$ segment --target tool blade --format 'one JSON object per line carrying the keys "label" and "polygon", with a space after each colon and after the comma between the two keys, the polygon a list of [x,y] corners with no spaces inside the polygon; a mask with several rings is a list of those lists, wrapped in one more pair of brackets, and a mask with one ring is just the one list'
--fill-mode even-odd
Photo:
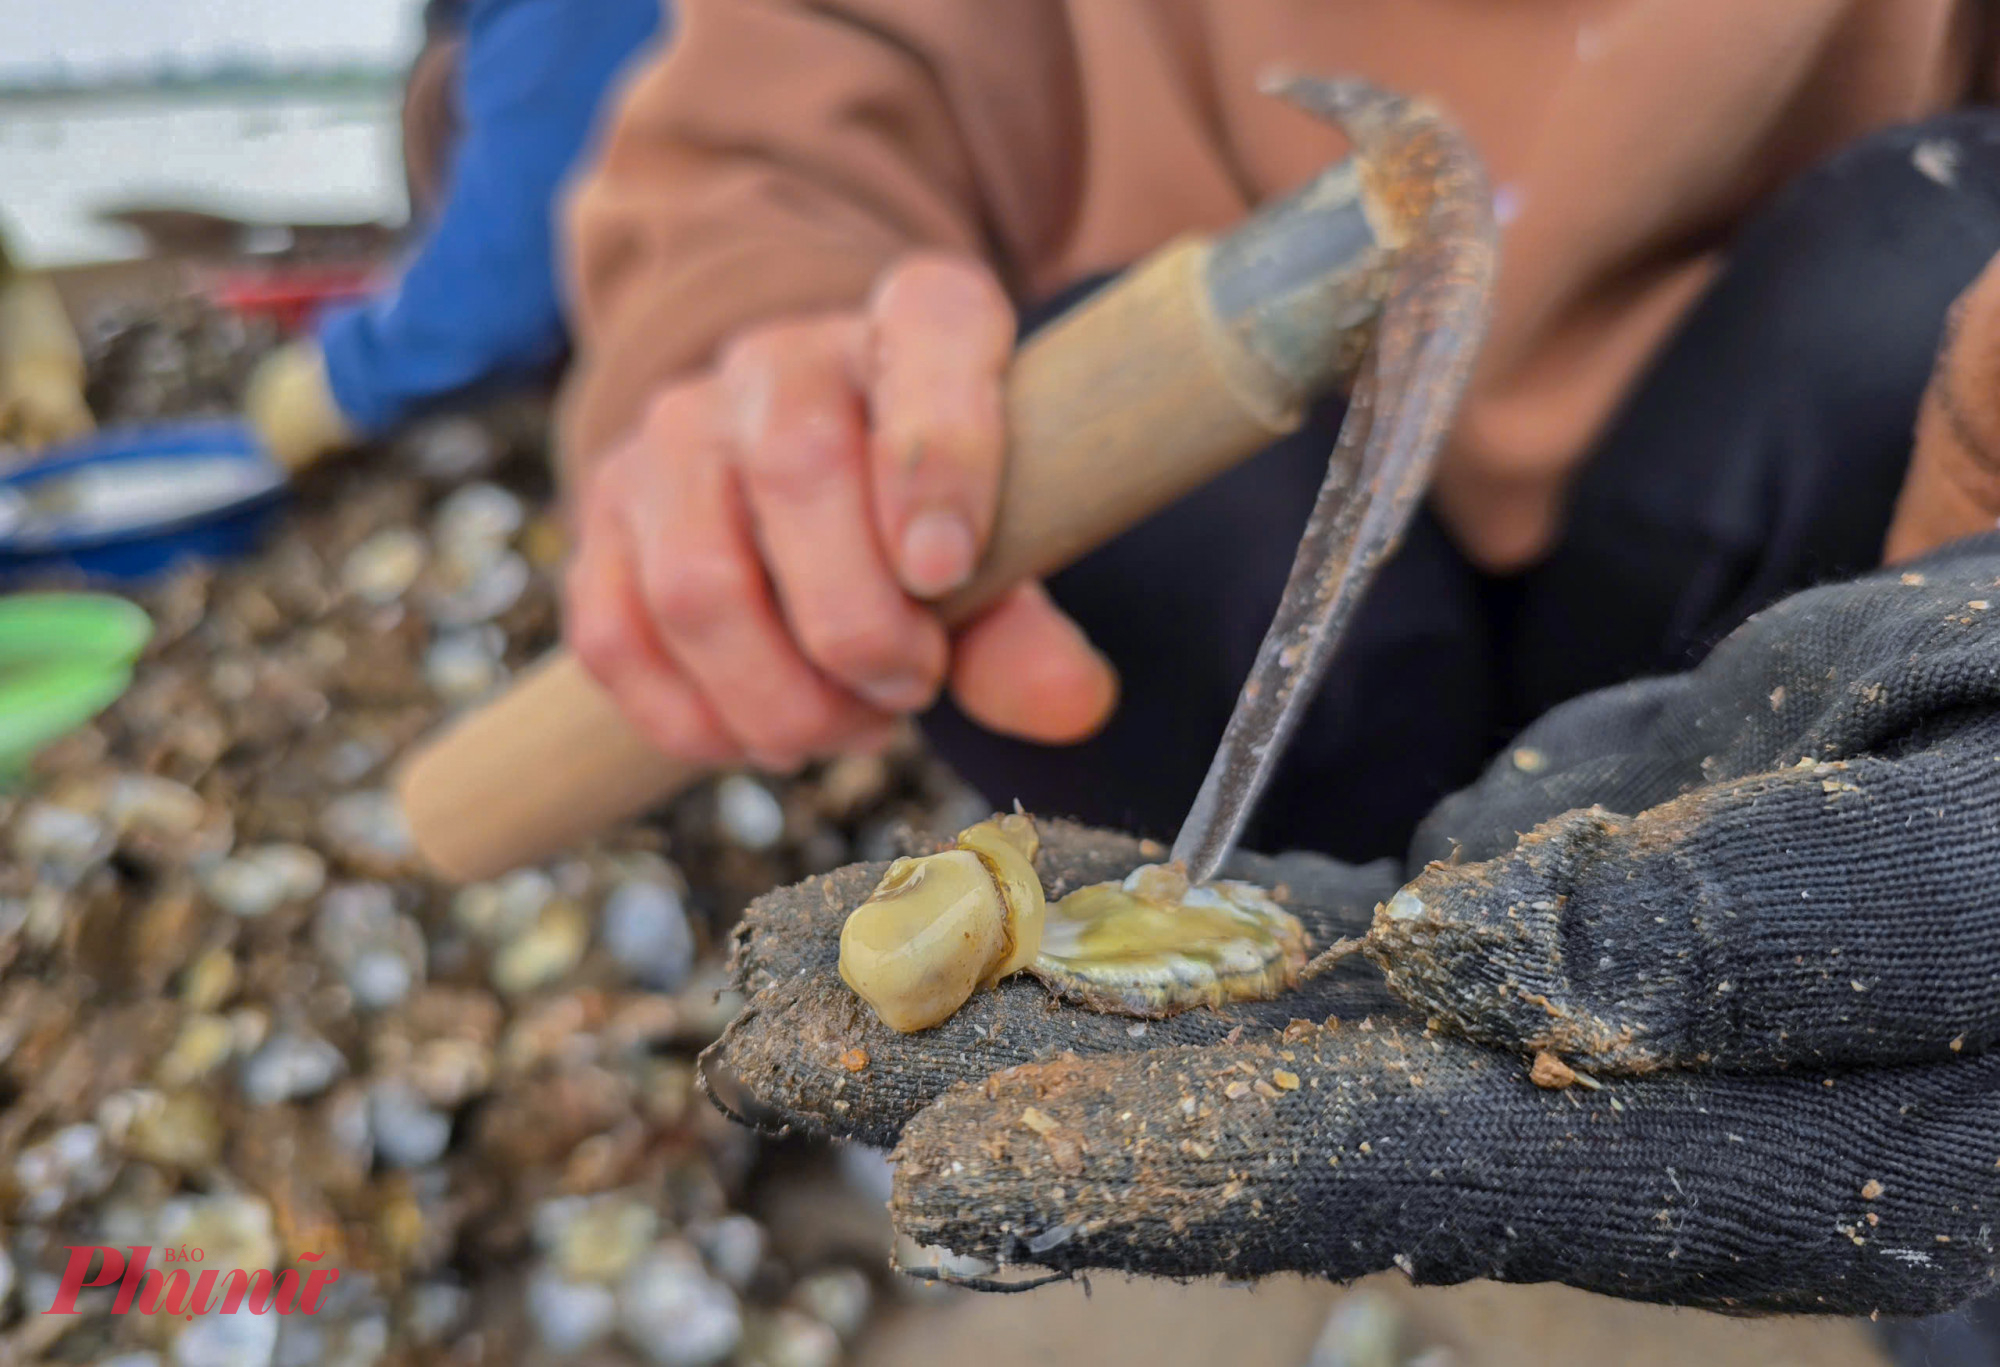
{"label": "tool blade", "polygon": [[1428,485],[1437,454],[1449,433],[1487,322],[1496,252],[1491,198],[1475,155],[1457,132],[1430,108],[1359,81],[1293,78],[1277,87],[1293,103],[1337,122],[1348,132],[1379,200],[1405,221],[1393,282],[1278,608],[1171,855],[1197,881],[1213,878],[1238,841],[1370,583],[1399,543]]}

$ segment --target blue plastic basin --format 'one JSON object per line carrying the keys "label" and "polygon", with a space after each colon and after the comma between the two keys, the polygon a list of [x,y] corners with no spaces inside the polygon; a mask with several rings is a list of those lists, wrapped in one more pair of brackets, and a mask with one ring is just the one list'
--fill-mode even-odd
{"label": "blue plastic basin", "polygon": [[[0,529],[0,580],[10,581],[66,574],[128,582],[150,579],[186,562],[235,558],[256,550],[285,494],[286,476],[243,423],[236,421],[195,421],[110,431],[66,447],[0,480],[0,523],[13,523]],[[223,477],[227,491],[199,507],[124,520],[114,527],[27,517],[21,510],[39,493],[47,499],[54,483],[87,472],[101,487],[115,483],[119,470],[130,469],[135,480],[161,475],[155,464],[174,461],[193,463],[241,462],[241,470],[213,467],[207,473]]]}

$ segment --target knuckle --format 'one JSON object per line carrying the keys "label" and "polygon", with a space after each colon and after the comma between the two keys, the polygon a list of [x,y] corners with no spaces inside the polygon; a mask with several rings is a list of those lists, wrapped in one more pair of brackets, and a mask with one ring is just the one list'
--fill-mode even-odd
{"label": "knuckle", "polygon": [[703,631],[742,607],[749,590],[749,577],[734,557],[713,553],[678,554],[665,559],[649,576],[646,595],[655,614],[666,626],[682,634]]}
{"label": "knuckle", "polygon": [[839,677],[852,678],[879,673],[886,667],[899,662],[902,640],[895,621],[886,613],[853,613],[810,621],[801,625],[802,642],[814,663]]}
{"label": "knuckle", "polygon": [[851,453],[839,424],[829,414],[809,413],[770,432],[741,455],[745,476],[760,488],[783,495],[804,494],[823,487],[852,467]]}
{"label": "knuckle", "polygon": [[931,251],[914,254],[900,261],[883,278],[875,299],[875,313],[880,320],[893,321],[908,317],[932,318],[1008,318],[1012,312],[1005,295],[989,271],[969,258],[944,252]]}
{"label": "knuckle", "polygon": [[974,483],[978,478],[997,473],[998,462],[980,458],[991,447],[997,456],[1000,443],[989,439],[994,429],[978,415],[959,406],[941,406],[908,415],[896,430],[885,434],[896,443],[885,454],[909,483],[951,487]]}
{"label": "knuckle", "polygon": [[763,327],[749,330],[735,336],[725,343],[719,355],[717,369],[725,376],[738,377],[750,372],[770,368],[778,362],[785,348],[785,330],[779,327]]}
{"label": "knuckle", "polygon": [[647,443],[672,442],[684,439],[707,420],[708,400],[706,391],[701,385],[675,385],[659,393],[648,403],[641,428]]}
{"label": "knuckle", "polygon": [[623,675],[635,653],[626,631],[614,617],[579,604],[574,604],[567,616],[566,636],[570,647],[591,674],[602,682]]}
{"label": "knuckle", "polygon": [[895,264],[885,276],[883,290],[884,296],[970,297],[978,287],[984,273],[962,259],[945,253],[927,251],[910,254]]}
{"label": "knuckle", "polygon": [[784,369],[809,352],[816,350],[822,323],[819,319],[791,318],[767,323],[746,329],[730,338],[719,352],[717,368],[725,377],[740,378]]}

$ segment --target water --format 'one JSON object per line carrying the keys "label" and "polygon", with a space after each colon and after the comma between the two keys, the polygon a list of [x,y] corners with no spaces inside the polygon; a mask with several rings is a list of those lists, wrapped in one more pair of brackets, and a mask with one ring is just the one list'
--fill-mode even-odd
{"label": "water", "polygon": [[0,103],[0,219],[20,260],[46,266],[135,256],[142,246],[135,233],[91,220],[97,209],[141,205],[193,208],[263,221],[400,221],[405,212],[398,129],[399,92],[386,85],[366,91],[295,96],[240,92],[68,97]]}
{"label": "water", "polygon": [[87,78],[156,70],[166,66],[197,67],[225,60],[284,66],[305,62],[381,64],[403,62],[415,48],[420,0],[0,0],[0,31],[8,39],[0,54],[0,80],[57,71]]}

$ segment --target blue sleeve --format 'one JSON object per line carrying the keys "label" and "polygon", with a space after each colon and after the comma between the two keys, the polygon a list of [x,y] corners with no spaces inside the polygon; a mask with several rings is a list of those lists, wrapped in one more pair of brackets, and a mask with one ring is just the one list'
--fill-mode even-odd
{"label": "blue sleeve", "polygon": [[448,201],[395,287],[364,303],[331,312],[318,327],[333,395],[348,420],[364,434],[381,434],[445,401],[540,378],[561,359],[568,345],[554,251],[557,191],[592,139],[602,98],[622,67],[662,26],[665,0],[474,0],[467,17],[462,75],[463,137],[454,159]]}

